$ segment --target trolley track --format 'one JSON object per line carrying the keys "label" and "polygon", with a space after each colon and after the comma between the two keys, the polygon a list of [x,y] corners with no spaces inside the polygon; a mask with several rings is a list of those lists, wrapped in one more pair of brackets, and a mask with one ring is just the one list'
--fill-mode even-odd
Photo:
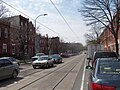
{"label": "trolley track", "polygon": [[[51,90],[54,90],[64,79],[65,78],[66,78],[68,74],[72,71],[77,64],[78,64],[79,60],[75,61],[73,60],[76,58],[74,58],[72,59],[64,64],[65,65],[62,65],[54,70],[52,71],[46,72],[46,74],[45,75],[30,82],[18,88],[17,90],[21,90],[25,88],[30,86],[32,84],[50,75],[53,73],[57,73],[59,69],[60,70],[61,68],[61,70],[68,66],[68,67],[73,66],[66,72],[68,73],[64,73],[66,74],[59,80],[60,81],[55,84],[57,85],[54,85],[54,88],[53,86]],[[36,70],[31,73],[29,73],[23,76],[25,79],[25,77],[29,77],[39,72],[40,73],[41,71],[41,73],[45,71],[47,69],[38,70],[40,69]],[[27,69],[31,71],[34,69]],[[24,73],[28,71],[26,71],[21,72]],[[10,87],[14,86],[15,85],[11,85]],[[21,81],[20,83],[22,83]],[[78,58],[78,57],[77,56],[77,58]],[[19,84],[19,83],[18,82],[18,84]],[[9,89],[8,88],[8,90],[9,90]]]}
{"label": "trolley track", "polygon": [[[50,72],[42,77],[37,79],[32,82],[31,82],[28,84],[18,89],[19,90],[21,90],[26,87],[36,82],[45,77],[50,75],[58,70],[63,68],[71,63],[73,63],[74,61],[73,60],[75,59],[72,59],[72,60],[68,62],[64,65],[61,66],[53,71]],[[61,79],[64,79],[67,75],[63,78]],[[72,70],[76,65],[71,69]],[[77,61],[76,64],[78,63]],[[62,80],[59,82],[60,83]],[[57,85],[54,87],[55,88]],[[71,61],[72,61],[73,62],[71,62]],[[71,65],[70,64],[70,66],[71,66]],[[70,71],[69,70],[69,72],[70,72]],[[53,90],[54,90],[54,89],[53,88]]]}

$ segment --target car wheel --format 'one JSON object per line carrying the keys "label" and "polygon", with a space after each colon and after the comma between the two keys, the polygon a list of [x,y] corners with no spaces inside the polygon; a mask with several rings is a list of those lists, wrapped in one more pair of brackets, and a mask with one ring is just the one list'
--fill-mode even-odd
{"label": "car wheel", "polygon": [[60,60],[59,63],[62,63],[62,60]]}
{"label": "car wheel", "polygon": [[18,66],[20,66],[20,63],[18,63]]}
{"label": "car wheel", "polygon": [[18,73],[15,69],[12,74],[12,78],[14,79],[17,78]]}
{"label": "car wheel", "polygon": [[59,60],[59,63],[61,63],[61,60]]}
{"label": "car wheel", "polygon": [[56,63],[55,59],[54,58],[54,63]]}
{"label": "car wheel", "polygon": [[55,65],[52,63],[51,66],[52,67]]}
{"label": "car wheel", "polygon": [[36,66],[33,66],[34,69],[36,69]]}
{"label": "car wheel", "polygon": [[48,62],[46,65],[46,68],[50,67],[49,66]]}

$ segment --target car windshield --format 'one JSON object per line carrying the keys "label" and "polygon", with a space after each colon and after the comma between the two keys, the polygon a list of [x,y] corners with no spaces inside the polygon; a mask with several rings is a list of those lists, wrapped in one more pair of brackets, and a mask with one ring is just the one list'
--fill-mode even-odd
{"label": "car windshield", "polygon": [[40,57],[39,60],[48,60],[48,57]]}
{"label": "car windshield", "polygon": [[36,53],[36,56],[40,56],[44,55],[44,53]]}
{"label": "car windshield", "polygon": [[14,58],[10,58],[10,60],[14,62],[15,61],[17,60]]}
{"label": "car windshield", "polygon": [[117,57],[117,55],[113,52],[98,52],[97,54],[96,52],[94,59],[101,58],[108,58],[113,57]]}
{"label": "car windshield", "polygon": [[105,61],[100,61],[98,70],[99,74],[120,74],[120,61],[114,60],[107,60]]}
{"label": "car windshield", "polygon": [[59,57],[59,55],[52,55],[53,58],[55,58]]}

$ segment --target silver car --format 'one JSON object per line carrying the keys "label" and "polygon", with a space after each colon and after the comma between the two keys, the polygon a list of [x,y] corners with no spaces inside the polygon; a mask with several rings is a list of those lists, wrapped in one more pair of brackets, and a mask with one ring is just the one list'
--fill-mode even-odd
{"label": "silver car", "polygon": [[47,68],[51,66],[54,66],[54,61],[51,56],[50,58],[48,55],[43,55],[45,56],[40,56],[37,60],[33,61],[32,64],[32,65],[35,70],[38,66],[38,68],[41,67],[46,67]]}
{"label": "silver car", "polygon": [[13,62],[6,58],[0,58],[0,80],[8,78],[16,78],[18,76],[19,72],[19,66],[18,65],[13,63]]}
{"label": "silver car", "polygon": [[36,53],[36,55],[32,57],[33,62],[35,60],[36,60],[41,56],[46,55],[43,53]]}

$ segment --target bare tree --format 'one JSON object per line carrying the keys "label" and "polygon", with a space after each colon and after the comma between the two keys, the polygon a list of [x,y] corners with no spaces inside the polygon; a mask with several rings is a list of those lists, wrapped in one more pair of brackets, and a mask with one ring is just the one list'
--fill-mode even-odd
{"label": "bare tree", "polygon": [[8,8],[5,8],[7,7],[3,5],[2,1],[0,1],[0,18],[6,17],[8,12],[9,12]]}
{"label": "bare tree", "polygon": [[84,7],[80,10],[79,10],[85,18],[86,19],[84,20],[89,22],[86,24],[90,25],[95,23],[96,24],[100,24],[102,28],[103,27],[104,27],[108,29],[113,35],[115,40],[116,52],[118,54],[119,54],[118,39],[118,33],[120,25],[119,23],[120,21],[120,0],[85,0],[83,6]]}
{"label": "bare tree", "polygon": [[[18,52],[16,53],[19,58],[24,60],[25,64],[26,63],[25,59],[27,54],[27,57],[29,57],[31,53],[29,50],[30,50],[29,45],[30,44],[34,42],[33,40],[35,39],[35,30],[33,26],[32,27],[32,22],[28,22],[28,24],[23,26],[21,26],[16,24],[15,23],[13,27],[15,28],[14,31],[15,32],[11,32],[15,35],[11,37],[15,38],[14,39],[14,43],[18,44],[17,45]],[[10,22],[15,22],[15,20],[11,19],[12,20],[9,19]]]}
{"label": "bare tree", "polygon": [[16,39],[19,45],[18,45],[20,52],[19,51],[20,55],[21,56],[22,56],[24,60],[25,53],[28,51],[26,51],[27,49],[27,44],[28,46],[27,41],[28,43],[27,38],[27,30],[22,28],[20,30],[16,30]]}
{"label": "bare tree", "polygon": [[99,25],[94,24],[91,26],[91,30],[90,28],[89,33],[85,33],[85,35],[84,35],[86,39],[86,43],[89,44],[100,44],[100,41],[99,36],[101,35],[102,29],[103,28],[99,27]]}
{"label": "bare tree", "polygon": [[84,48],[82,44],[80,43],[68,43],[68,50],[72,52],[73,53],[79,53],[79,52],[84,50]]}

